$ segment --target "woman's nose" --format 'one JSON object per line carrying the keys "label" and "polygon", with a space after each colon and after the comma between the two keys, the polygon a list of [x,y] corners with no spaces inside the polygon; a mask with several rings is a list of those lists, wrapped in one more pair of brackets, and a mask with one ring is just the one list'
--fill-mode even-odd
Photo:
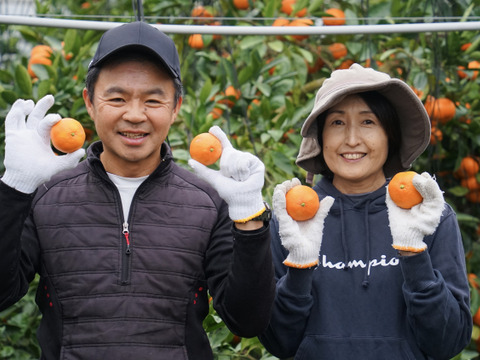
{"label": "woman's nose", "polygon": [[358,129],[357,129],[353,126],[347,126],[346,128],[345,141],[349,146],[357,146],[360,141],[360,135]]}

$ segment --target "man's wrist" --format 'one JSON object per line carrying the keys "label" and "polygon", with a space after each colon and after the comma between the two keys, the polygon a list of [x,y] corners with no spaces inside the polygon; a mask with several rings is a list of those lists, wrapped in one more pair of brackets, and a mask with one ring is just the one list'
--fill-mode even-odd
{"label": "man's wrist", "polygon": [[240,223],[234,222],[235,226],[238,230],[245,231],[250,231],[257,230],[261,228],[265,225],[263,221],[255,221],[251,220],[244,223]]}

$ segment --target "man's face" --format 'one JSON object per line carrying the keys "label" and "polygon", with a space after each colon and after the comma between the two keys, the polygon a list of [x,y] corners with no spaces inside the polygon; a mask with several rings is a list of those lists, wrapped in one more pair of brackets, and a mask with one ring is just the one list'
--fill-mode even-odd
{"label": "man's face", "polygon": [[174,99],[175,90],[173,80],[163,69],[148,61],[131,61],[106,64],[101,70],[95,85],[93,101],[90,101],[86,89],[83,94],[88,113],[94,121],[97,133],[103,143],[104,151],[101,155],[101,161],[108,172],[127,177],[137,177],[150,174],[157,167],[161,160],[160,149],[167,136],[170,127],[175,120],[181,105],[181,98],[175,106]]}

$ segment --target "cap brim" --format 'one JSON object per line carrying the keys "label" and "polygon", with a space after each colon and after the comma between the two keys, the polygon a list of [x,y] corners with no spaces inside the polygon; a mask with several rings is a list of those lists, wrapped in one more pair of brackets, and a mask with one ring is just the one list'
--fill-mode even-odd
{"label": "cap brim", "polygon": [[140,21],[124,24],[113,28],[104,33],[99,43],[94,56],[88,68],[100,66],[108,59],[120,51],[130,50],[135,51],[146,51],[154,55],[173,77],[180,79],[180,66],[178,52],[174,43],[167,35],[151,25]]}

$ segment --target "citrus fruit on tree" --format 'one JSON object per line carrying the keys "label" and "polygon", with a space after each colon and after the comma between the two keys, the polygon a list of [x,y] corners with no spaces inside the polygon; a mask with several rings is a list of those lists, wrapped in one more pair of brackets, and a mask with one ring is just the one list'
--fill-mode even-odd
{"label": "citrus fruit on tree", "polygon": [[213,135],[209,133],[201,133],[194,137],[190,144],[189,152],[190,151],[191,158],[207,166],[213,164],[220,158],[222,151],[222,146],[220,141]]}
{"label": "citrus fruit on tree", "polygon": [[296,0],[282,0],[281,3],[281,7],[280,11],[288,15],[291,15],[297,17],[303,17],[305,16],[307,12],[307,8],[306,7],[301,9],[297,12],[294,14],[292,14],[293,10],[295,6]]}
{"label": "citrus fruit on tree", "polygon": [[200,49],[204,47],[204,42],[201,34],[193,34],[189,36],[188,41],[189,46],[195,49]]}
{"label": "citrus fruit on tree", "polygon": [[401,208],[405,209],[409,209],[416,205],[420,204],[424,199],[415,187],[412,182],[413,178],[417,173],[413,171],[404,171],[396,174],[391,180],[388,186],[388,191],[391,198],[394,203]]}
{"label": "citrus fruit on tree", "polygon": [[291,218],[297,221],[304,221],[313,218],[319,209],[320,203],[317,193],[311,187],[304,185],[297,185],[290,189],[286,194],[286,209]]}
{"label": "citrus fruit on tree", "polygon": [[51,128],[50,135],[51,141],[54,147],[58,150],[65,153],[70,153],[75,151],[81,148],[85,141],[86,135],[82,124],[78,121],[72,118],[63,118],[58,122]]}
{"label": "citrus fruit on tree", "polygon": [[433,123],[438,122],[442,124],[446,124],[446,123],[454,118],[456,112],[456,108],[455,104],[451,99],[443,97],[441,98],[434,98],[433,96],[429,95],[426,100],[424,105],[427,112]]}
{"label": "citrus fruit on tree", "polygon": [[233,5],[238,9],[243,10],[248,9],[250,5],[249,0],[233,0]]}
{"label": "citrus fruit on tree", "polygon": [[326,16],[322,17],[323,23],[323,24],[327,26],[336,25],[344,25],[346,21],[345,20],[345,14],[341,9],[335,8],[330,8],[326,10],[325,9],[325,13],[332,16]]}
{"label": "citrus fruit on tree", "polygon": [[329,44],[328,49],[334,59],[340,59],[344,57],[348,54],[348,51],[346,47],[343,43],[334,43],[330,45]]}
{"label": "citrus fruit on tree", "polygon": [[465,156],[461,161],[459,169],[460,175],[465,178],[476,176],[476,174],[480,171],[480,167],[479,162],[478,160],[471,156]]}

